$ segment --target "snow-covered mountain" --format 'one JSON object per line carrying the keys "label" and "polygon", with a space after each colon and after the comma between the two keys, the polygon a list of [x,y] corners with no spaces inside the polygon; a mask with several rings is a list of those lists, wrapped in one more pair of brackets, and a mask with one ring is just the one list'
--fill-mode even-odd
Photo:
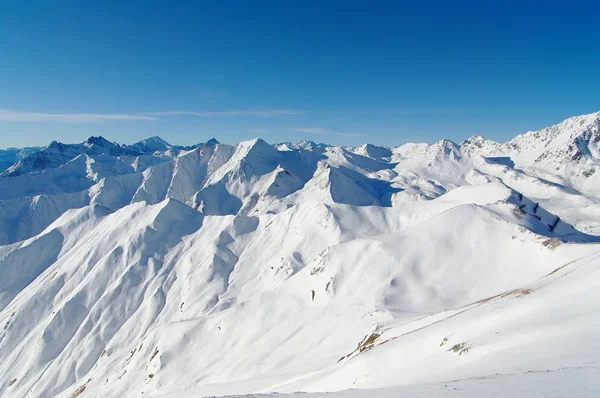
{"label": "snow-covered mountain", "polygon": [[148,154],[152,154],[156,152],[165,152],[176,148],[158,136],[154,136],[143,140],[136,143],[130,146],[131,149],[135,150],[140,153]]}
{"label": "snow-covered mountain", "polygon": [[54,141],[47,146],[31,153],[24,157],[1,173],[0,176],[5,177],[15,176],[56,168],[60,166],[82,154],[96,155],[123,156],[127,155],[132,156],[138,155],[138,153],[129,149],[110,142],[100,136],[89,138],[81,144],[64,144]]}
{"label": "snow-covered mountain", "polygon": [[26,147],[24,148],[8,148],[4,150],[0,148],[0,171],[5,170],[12,165],[30,154],[39,150],[41,148],[35,147]]}
{"label": "snow-covered mountain", "polygon": [[[164,155],[175,156],[184,151],[191,150],[201,145],[201,144],[190,146],[186,146],[172,145],[158,136],[154,136],[143,140],[131,145],[127,146],[127,148],[142,154],[153,155]],[[218,140],[212,138],[206,142],[212,145],[219,144]]]}
{"label": "snow-covered mountain", "polygon": [[[21,154],[0,176],[0,396],[70,397],[187,396],[363,389],[336,393],[339,397],[443,394],[446,386],[502,395],[514,380],[532,380],[533,389],[522,394],[543,394],[550,379],[568,393],[593,396],[598,370],[600,320],[597,293],[600,286],[600,172],[600,113],[571,118],[560,124],[501,143],[474,136],[459,145],[450,141],[385,148],[367,144],[354,148],[304,142],[270,145],[260,138],[228,146],[213,139],[191,147],[174,146],[156,136],[128,146],[93,137],[80,144],[53,144]],[[486,387],[481,380],[495,380]]]}
{"label": "snow-covered mountain", "polygon": [[[81,144],[65,144],[55,141],[43,148],[32,147],[28,148],[10,148],[6,150],[0,150],[0,177],[8,177],[22,175],[59,167],[81,155],[95,156],[100,155],[108,155],[130,163],[134,160],[139,169],[139,164],[155,164],[163,160],[175,158],[182,152],[191,150],[201,145],[185,146],[172,145],[161,138],[156,136],[148,138],[131,145],[121,145],[111,142],[99,136],[89,138]],[[214,146],[219,143],[214,137],[206,143]]]}

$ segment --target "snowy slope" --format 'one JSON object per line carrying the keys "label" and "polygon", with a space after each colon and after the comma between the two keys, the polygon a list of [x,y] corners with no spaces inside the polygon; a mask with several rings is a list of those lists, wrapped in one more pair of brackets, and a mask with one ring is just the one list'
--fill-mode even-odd
{"label": "snowy slope", "polygon": [[[110,209],[115,210],[134,202],[143,201],[150,203],[157,203],[168,197],[187,202],[201,187],[208,171],[216,168],[228,158],[231,150],[229,146],[202,144],[193,150],[184,152],[174,159],[167,161],[153,156],[157,161],[148,162],[145,155],[138,156],[133,164],[119,157],[104,155],[80,155],[57,168],[16,176],[0,178],[0,221],[0,244],[11,243],[28,238],[40,232],[68,209],[82,207],[89,204],[101,205]],[[141,167],[139,162],[145,162],[146,167]]]}
{"label": "snowy slope", "polygon": [[[578,367],[520,373],[469,378],[436,383],[403,385],[384,388],[362,389],[355,389],[336,392],[311,393],[269,394],[235,395],[229,395],[230,398],[266,398],[270,397],[285,398],[386,398],[409,397],[470,397],[528,397],[532,396],[555,397],[594,397],[600,395],[600,388],[597,381],[600,376],[600,372],[596,368],[590,367]],[[177,398],[198,397],[194,392],[176,394]],[[171,397],[174,395],[160,395],[161,398]]]}
{"label": "snowy slope", "polygon": [[600,287],[600,195],[595,181],[600,113],[575,118],[502,144],[475,137],[459,145],[445,139],[433,144],[408,144],[391,149],[367,144],[354,149],[307,142],[270,145],[259,138],[229,146],[214,140],[189,148],[172,145],[155,136],[128,147],[93,137],[82,144],[54,144],[24,158],[0,179],[0,395],[9,397],[162,396],[168,397],[308,391],[316,398],[321,391],[338,391],[332,397],[467,395],[570,395],[596,395],[600,323],[597,292]]}

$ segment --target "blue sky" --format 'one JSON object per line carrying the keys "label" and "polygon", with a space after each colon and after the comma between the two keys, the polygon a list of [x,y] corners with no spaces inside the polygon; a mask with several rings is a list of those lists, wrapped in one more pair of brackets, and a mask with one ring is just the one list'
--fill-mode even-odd
{"label": "blue sky", "polygon": [[475,133],[503,141],[519,133],[551,125],[567,117],[600,110],[600,50],[599,5],[594,1],[546,2],[520,2],[285,1],[57,1],[0,1],[0,147],[42,145],[51,141],[78,142],[91,135],[100,135],[127,144],[155,134],[175,144],[193,144],[214,137],[229,143],[260,136],[271,142],[306,139],[343,144],[375,143],[393,146],[410,141],[433,142],[445,137],[459,142]]}

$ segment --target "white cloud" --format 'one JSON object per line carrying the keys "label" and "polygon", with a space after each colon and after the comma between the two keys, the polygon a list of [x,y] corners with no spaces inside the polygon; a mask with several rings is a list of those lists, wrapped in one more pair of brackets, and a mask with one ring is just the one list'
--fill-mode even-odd
{"label": "white cloud", "polygon": [[19,122],[56,122],[79,123],[85,123],[107,121],[147,120],[157,120],[157,118],[151,115],[133,114],[91,114],[77,113],[67,114],[47,113],[23,112],[6,109],[0,109],[0,121]]}
{"label": "white cloud", "polygon": [[286,116],[300,115],[304,113],[302,110],[286,109],[251,109],[247,110],[239,110],[217,111],[204,112],[188,111],[172,111],[150,112],[140,112],[139,115],[161,116],[184,115],[208,118],[209,117],[230,117],[249,116],[265,118],[276,118]]}

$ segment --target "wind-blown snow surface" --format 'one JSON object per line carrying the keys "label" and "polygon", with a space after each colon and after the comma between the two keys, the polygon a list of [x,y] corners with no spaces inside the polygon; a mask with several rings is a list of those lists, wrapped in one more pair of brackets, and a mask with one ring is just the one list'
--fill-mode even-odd
{"label": "wind-blown snow surface", "polygon": [[[600,113],[570,119],[558,125],[499,144],[476,136],[462,143],[409,144],[393,149],[365,145],[351,149],[307,142],[270,145],[259,139],[226,146],[214,140],[189,148],[173,146],[156,137],[126,147],[95,136],[80,145],[53,144],[30,154],[5,170],[0,185],[0,396],[54,397],[186,396],[361,389],[336,393],[341,398],[361,396],[433,395],[463,390],[465,394],[534,394],[595,395],[598,376],[600,309],[597,298],[600,285],[600,211],[597,172],[600,162]],[[517,389],[529,382],[532,390]]]}

